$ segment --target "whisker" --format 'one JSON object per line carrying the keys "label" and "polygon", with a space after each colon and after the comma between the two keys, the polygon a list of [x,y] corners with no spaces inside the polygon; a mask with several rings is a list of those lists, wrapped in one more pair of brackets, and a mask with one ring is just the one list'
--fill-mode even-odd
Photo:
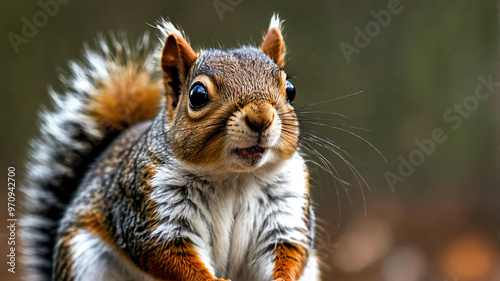
{"label": "whisker", "polygon": [[[340,226],[341,214],[341,206],[339,190],[337,183],[337,181],[340,181],[339,178],[334,175],[331,171],[327,169],[319,163],[313,160],[312,161],[312,155],[308,154],[309,158],[311,158],[307,161],[313,163],[317,174],[319,174],[317,168],[319,168],[323,171],[327,173],[334,178],[333,182],[335,187],[335,191],[337,196],[338,210],[338,221],[337,225]],[[299,146],[310,153],[314,154],[315,152],[303,144],[299,142],[300,144]],[[349,195],[348,192],[347,195]]]}
{"label": "whisker", "polygon": [[[364,193],[362,181],[369,191],[371,191],[371,189],[366,181],[362,175],[352,163],[351,163],[343,156],[341,152],[338,151],[338,146],[335,145],[327,140],[316,137],[318,136],[312,135],[315,144],[316,144],[330,150],[342,160],[351,171],[355,177],[357,181],[360,188],[361,193],[362,193],[365,211],[365,216],[366,214],[366,197]],[[345,153],[349,156],[350,155],[346,152],[342,150]]]}
{"label": "whisker", "polygon": [[331,150],[337,150],[343,153],[351,159],[352,159],[361,164],[366,165],[366,163],[361,161],[343,149],[339,146],[334,144],[332,141],[313,130],[309,128],[303,128],[307,131],[311,131],[313,133],[309,134],[305,132],[304,131],[304,135],[317,141],[322,142],[329,146]]}
{"label": "whisker", "polygon": [[[295,57],[292,57],[286,61],[284,68],[286,75],[293,78],[293,75],[298,72],[295,72],[294,70],[301,62],[313,52],[315,51],[316,47],[315,47],[309,51],[304,55],[296,61],[295,61],[293,65],[290,65],[290,63],[294,61],[291,60]],[[289,73],[290,71],[290,75]]]}
{"label": "whisker", "polygon": [[384,155],[373,145],[368,141],[362,137],[355,133],[345,129],[333,126],[326,124],[316,122],[308,121],[304,121],[302,122],[313,124],[315,125],[327,127],[339,130],[345,132],[354,136],[361,140],[367,144],[378,153],[385,162],[388,163],[388,162]]}
{"label": "whisker", "polygon": [[342,96],[327,100],[310,104],[301,107],[296,109],[296,111],[299,110],[299,111],[302,109],[315,106],[322,104],[323,104],[339,100],[353,96],[360,94],[364,92],[362,89],[361,91],[360,91]]}
{"label": "whisker", "polygon": [[327,149],[329,149],[330,148],[326,147],[320,143],[315,142],[314,140],[308,139],[303,139],[298,142],[306,145],[317,155],[319,160],[320,160],[326,165],[327,165],[328,170],[331,172],[330,168],[331,168],[335,171],[337,176],[338,176],[339,183],[343,184],[343,185],[347,183],[346,181],[342,180],[336,169],[327,158],[322,155],[318,150],[314,149],[307,141]]}
{"label": "whisker", "polygon": [[285,102],[280,102],[276,108],[276,113],[277,111],[278,115],[283,114],[294,112],[296,110],[291,109],[293,110],[286,111],[285,113],[279,113],[280,110],[286,105],[288,104]]}
{"label": "whisker", "polygon": [[[365,92],[362,90],[360,91],[342,96],[327,100],[310,104],[297,108],[291,110],[286,112],[280,113],[278,111],[278,115],[280,116],[291,112],[302,113],[306,113],[304,112],[310,113],[306,111],[302,111],[302,110],[307,108],[316,106],[322,104],[331,102],[343,99],[349,97],[354,96]],[[331,113],[322,111],[321,113],[326,114],[337,114],[335,113]],[[342,115],[340,113],[339,115],[344,117],[346,117]]]}
{"label": "whisker", "polygon": [[[322,124],[330,125],[329,124],[331,123],[326,123],[327,122],[331,122],[344,128],[348,128],[365,132],[372,133],[373,133],[373,130],[368,129],[350,125],[343,124],[344,122],[344,120],[334,119],[323,119],[319,118],[301,119],[299,118],[298,122],[306,121],[322,123],[321,122],[326,122]],[[341,123],[334,123],[335,122],[343,122]]]}
{"label": "whisker", "polygon": [[[292,76],[295,75],[295,74],[304,72],[305,71],[310,71],[316,69],[327,68],[332,66],[328,65],[316,65],[318,66],[314,66],[307,68],[302,69],[292,72],[294,73],[290,75]],[[293,76],[292,78],[294,78]]]}
{"label": "whisker", "polygon": [[338,119],[332,118],[328,119],[322,118],[308,118],[300,117],[300,116],[296,118],[280,118],[281,121],[295,121],[299,123],[302,121],[313,121],[330,122],[338,124],[345,124],[349,122],[343,119]]}
{"label": "whisker", "polygon": [[359,179],[360,177],[364,183],[365,183],[369,191],[371,191],[370,187],[368,185],[364,179],[364,178],[354,166],[348,161],[339,153],[335,151],[331,151],[335,154],[342,159],[349,168],[355,177],[358,183],[358,185],[360,188],[361,193],[363,198],[364,208],[364,215],[366,216],[367,213],[366,198],[363,187]]}
{"label": "whisker", "polygon": [[[313,155],[316,155],[319,160],[325,165],[327,170],[333,175],[334,171],[337,176],[333,176],[340,184],[343,188],[348,198],[348,199],[351,206],[352,208],[353,204],[349,194],[348,189],[345,185],[345,181],[341,179],[340,175],[337,170],[326,157],[325,157],[318,151],[308,143],[304,142],[302,142],[310,148],[313,153]],[[336,181],[334,181],[336,187],[337,189]],[[313,143],[320,145],[314,142],[312,142],[312,143]],[[340,204],[339,207],[340,209]]]}
{"label": "whisker", "polygon": [[[316,140],[323,141],[327,143],[330,147],[329,149],[334,149],[338,150],[342,152],[351,159],[361,164],[365,165],[368,164],[364,162],[355,157],[339,146],[334,144],[333,142],[324,136],[310,128],[306,127],[301,127],[302,134],[301,132],[300,136],[299,134],[294,134],[295,136],[299,136],[299,138],[309,138],[309,140],[314,142]],[[293,127],[297,127],[298,125],[291,124],[287,124],[287,126]],[[288,131],[286,132],[293,133],[289,131]],[[284,128],[283,131],[285,131]]]}
{"label": "whisker", "polygon": [[[327,158],[326,160],[326,157],[320,154],[317,150],[313,148],[317,153],[318,157],[319,155],[320,160],[326,161],[328,163],[327,165],[335,170],[336,174],[340,176],[335,168]],[[353,206],[352,202],[349,195],[348,190],[345,186],[344,183],[346,181],[341,180],[340,182],[342,185],[347,195],[348,195],[351,207]],[[311,141],[313,143],[328,150],[329,148],[328,146],[324,144]],[[310,144],[309,146],[312,148],[312,147]],[[334,151],[333,149],[332,152]]]}
{"label": "whisker", "polygon": [[320,110],[314,111],[303,111],[297,110],[295,111],[299,116],[302,114],[325,114],[332,115],[340,117],[344,119],[348,122],[350,122],[350,120],[344,115],[339,113],[324,111],[318,111]]}
{"label": "whisker", "polygon": [[[315,164],[324,171],[328,173],[331,176],[337,181],[342,181],[342,179],[341,179],[335,175],[331,169],[329,168],[327,164],[323,162],[323,159],[318,159],[326,166],[323,166],[316,162],[312,160],[310,161]],[[319,153],[319,152],[306,143],[300,143],[300,147],[305,149],[309,152],[314,153]],[[303,145],[305,146],[302,146]]]}
{"label": "whisker", "polygon": [[299,137],[299,134],[294,132],[289,131],[284,129],[281,130],[284,132],[290,134],[294,136]]}

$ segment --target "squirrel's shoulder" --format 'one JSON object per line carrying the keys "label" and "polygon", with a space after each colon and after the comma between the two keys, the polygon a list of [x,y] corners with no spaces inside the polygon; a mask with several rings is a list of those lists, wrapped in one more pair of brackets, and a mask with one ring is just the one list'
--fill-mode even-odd
{"label": "squirrel's shoulder", "polygon": [[96,185],[100,188],[108,186],[120,178],[115,175],[119,174],[121,175],[130,174],[132,177],[136,170],[135,164],[145,158],[146,135],[151,126],[152,121],[146,121],[135,125],[125,130],[118,135],[95,161],[83,180],[81,184],[83,190],[87,186],[92,186]]}

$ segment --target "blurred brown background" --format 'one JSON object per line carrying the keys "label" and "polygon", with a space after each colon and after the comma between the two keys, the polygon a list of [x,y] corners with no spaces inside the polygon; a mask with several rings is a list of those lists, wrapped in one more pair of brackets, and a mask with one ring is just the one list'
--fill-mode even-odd
{"label": "blurred brown background", "polygon": [[[285,37],[290,60],[287,69],[293,76],[297,92],[296,107],[350,94],[363,90],[361,94],[311,107],[313,111],[331,111],[345,114],[351,121],[350,125],[373,130],[369,132],[353,129],[380,149],[387,159],[387,164],[364,142],[345,132],[312,124],[302,124],[333,140],[359,160],[352,161],[371,187],[362,194],[356,180],[343,161],[330,152],[322,151],[351,185],[346,193],[340,185],[338,196],[331,176],[313,168],[315,200],[319,219],[318,252],[324,264],[324,281],[387,281],[500,280],[500,92],[496,86],[482,87],[480,93],[492,93],[482,100],[473,96],[482,78],[498,81],[498,3],[492,0],[474,1],[401,1],[399,5],[390,0],[284,1],[218,0],[214,1],[113,1],[70,1],[60,6],[28,41],[14,48],[8,39],[9,32],[22,36],[23,16],[33,23],[33,16],[43,9],[37,1],[1,1],[1,69],[0,124],[1,172],[4,184],[0,208],[0,280],[19,280],[19,274],[7,273],[6,188],[7,167],[16,166],[18,182],[23,178],[27,143],[37,130],[37,111],[48,102],[47,85],[58,87],[57,69],[66,69],[66,60],[79,56],[83,41],[91,42],[98,32],[125,30],[133,40],[146,30],[154,31],[147,23],[153,23],[161,16],[167,17],[185,30],[195,47],[234,47],[248,43],[259,44],[273,12],[278,12],[285,20]],[[439,127],[447,139],[433,148],[427,141]],[[377,25],[373,14],[382,15],[390,6],[395,13]],[[342,42],[358,49],[347,60],[340,46]],[[356,27],[369,32],[364,42],[355,42]],[[391,188],[386,179],[387,173],[400,180]],[[427,143],[428,155],[416,142]],[[402,162],[408,161],[402,173],[397,171]],[[330,116],[313,116],[319,121]],[[453,105],[465,103],[461,109]]]}

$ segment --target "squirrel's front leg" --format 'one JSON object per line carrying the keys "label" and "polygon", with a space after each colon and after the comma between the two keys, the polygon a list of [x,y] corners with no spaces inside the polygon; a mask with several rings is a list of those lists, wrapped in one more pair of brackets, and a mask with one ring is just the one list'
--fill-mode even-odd
{"label": "squirrel's front leg", "polygon": [[308,184],[308,173],[305,168],[303,175],[299,171],[289,172],[279,184],[269,186],[266,190],[268,200],[262,209],[261,224],[257,234],[260,238],[257,243],[256,250],[252,256],[255,266],[251,268],[259,278],[268,280],[283,281],[318,281],[317,264],[314,254],[313,242],[314,236],[314,215],[310,200]]}
{"label": "squirrel's front leg", "polygon": [[222,281],[226,279],[220,279],[215,277],[201,260],[193,244],[186,238],[179,238],[165,243],[160,242],[158,246],[153,246],[143,253],[140,258],[140,265],[144,271],[156,279],[163,280],[194,281]]}
{"label": "squirrel's front leg", "polygon": [[307,259],[307,250],[302,246],[297,244],[289,243],[281,243],[276,246],[274,252],[275,256],[274,261],[274,269],[273,274],[274,280],[279,281],[298,281],[302,275],[304,271],[306,265]]}

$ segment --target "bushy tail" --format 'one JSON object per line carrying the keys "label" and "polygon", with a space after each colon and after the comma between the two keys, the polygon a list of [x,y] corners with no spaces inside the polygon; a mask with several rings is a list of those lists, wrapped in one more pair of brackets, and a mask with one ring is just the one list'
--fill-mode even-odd
{"label": "bushy tail", "polygon": [[96,39],[96,46],[93,50],[86,46],[83,60],[69,62],[70,71],[66,74],[61,74],[61,80],[64,88],[62,96],[53,90],[49,90],[54,102],[54,110],[50,112],[45,110],[41,115],[41,132],[39,138],[33,141],[27,171],[27,182],[24,188],[26,195],[25,205],[28,213],[19,221],[23,225],[22,237],[25,266],[28,276],[26,280],[51,280],[55,241],[59,221],[79,182],[92,162],[118,133],[135,123],[153,118],[160,108],[162,83],[156,56],[158,52],[155,46],[151,46],[149,37],[146,33],[134,46],[130,46],[124,35],[120,36],[101,36]]}

